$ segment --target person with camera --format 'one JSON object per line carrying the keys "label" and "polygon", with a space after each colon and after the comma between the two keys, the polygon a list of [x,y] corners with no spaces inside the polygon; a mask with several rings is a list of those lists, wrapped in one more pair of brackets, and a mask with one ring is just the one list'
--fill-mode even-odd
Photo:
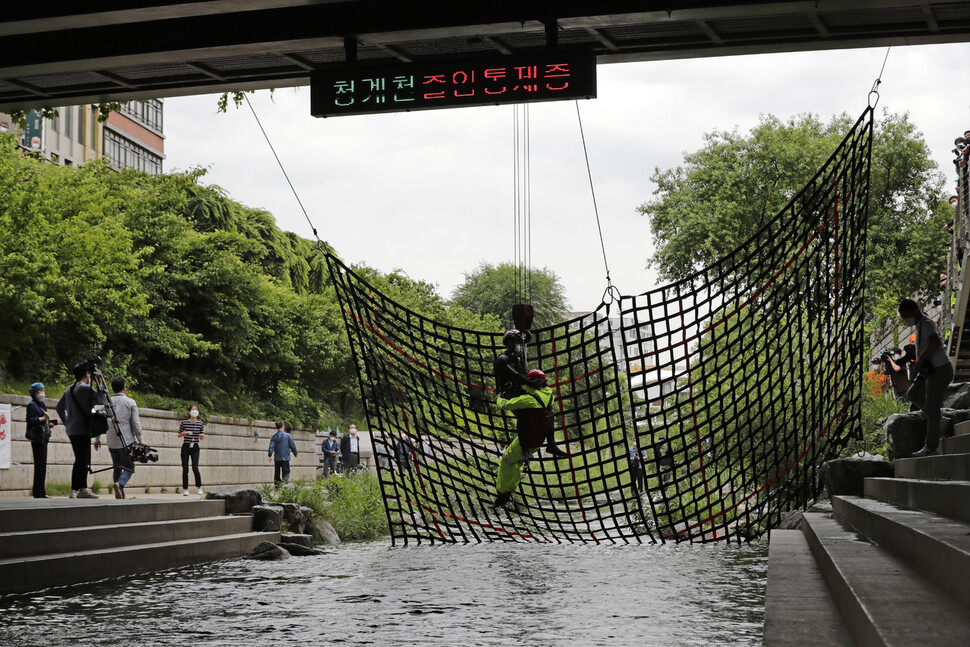
{"label": "person with camera", "polygon": [[[88,363],[81,363],[72,368],[76,382],[62,394],[56,408],[71,443],[75,459],[72,470],[70,499],[99,499],[87,486],[87,476],[90,468],[92,438],[95,451],[100,449],[100,426],[92,419],[98,414],[96,407],[103,407],[103,402],[98,394],[91,386],[92,366]],[[102,414],[100,422],[107,422]]]}
{"label": "person with camera", "polygon": [[57,421],[51,419],[44,401],[45,397],[45,385],[37,381],[29,387],[30,401],[26,408],[26,438],[30,441],[33,457],[34,469],[32,493],[33,498],[50,498],[46,493],[46,479],[48,444],[51,434],[51,427],[56,425]]}
{"label": "person with camera", "polygon": [[183,441],[181,453],[183,496],[188,496],[188,477],[189,461],[191,460],[193,473],[198,494],[203,495],[201,474],[199,470],[200,443],[204,438],[205,425],[200,419],[200,413],[198,405],[191,405],[189,409],[189,420],[180,421],[178,435]]}
{"label": "person with camera", "polygon": [[953,369],[942,341],[943,337],[935,323],[921,311],[916,302],[909,298],[900,300],[898,311],[905,325],[916,327],[916,354],[915,365],[917,376],[908,392],[909,399],[918,406],[927,418],[927,429],[924,447],[912,455],[919,457],[937,454],[941,435],[942,418],[941,409],[946,389],[953,377]]}
{"label": "person with camera", "polygon": [[113,469],[114,495],[117,500],[126,498],[124,489],[134,472],[134,461],[129,452],[129,447],[135,444],[144,445],[142,432],[137,404],[127,393],[126,383],[124,377],[114,377],[110,383],[115,394],[111,397],[111,402],[114,408],[119,429],[109,429],[107,436],[107,446],[112,459]]}

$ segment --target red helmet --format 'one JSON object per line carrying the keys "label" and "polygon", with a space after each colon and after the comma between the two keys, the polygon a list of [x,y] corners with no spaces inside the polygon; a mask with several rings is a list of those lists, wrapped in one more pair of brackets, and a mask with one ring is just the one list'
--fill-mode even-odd
{"label": "red helmet", "polygon": [[530,380],[534,380],[538,379],[544,382],[546,381],[546,377],[545,373],[541,370],[537,369],[531,369],[526,374],[526,378]]}
{"label": "red helmet", "polygon": [[505,346],[510,347],[514,345],[518,341],[521,339],[521,333],[516,329],[510,329],[505,332],[502,339]]}

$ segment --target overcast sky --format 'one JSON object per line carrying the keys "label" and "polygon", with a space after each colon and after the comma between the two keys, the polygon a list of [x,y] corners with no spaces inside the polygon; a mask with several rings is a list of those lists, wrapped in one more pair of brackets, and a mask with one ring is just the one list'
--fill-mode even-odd
{"label": "overcast sky", "polygon": [[[318,231],[350,263],[362,262],[385,271],[401,267],[411,278],[431,281],[445,297],[483,260],[496,264],[513,258],[513,107],[502,106],[318,119],[309,116],[309,90],[288,88],[252,94],[252,102]],[[598,99],[579,102],[613,283],[626,295],[653,288],[657,280],[645,262],[653,250],[649,224],[635,209],[652,196],[652,170],[679,165],[684,152],[699,149],[705,131],[732,129],[749,130],[763,113],[786,118],[810,110],[825,119],[842,111],[858,117],[887,51],[883,48],[607,65],[598,66]],[[532,259],[535,266],[550,268],[560,276],[573,310],[591,310],[600,302],[606,282],[574,102],[531,104]],[[206,182],[223,187],[234,200],[273,212],[280,227],[312,239],[312,233],[247,106],[218,115],[215,95],[165,100],[166,172],[207,166]],[[952,139],[970,125],[970,44],[892,48],[884,73],[879,108],[908,112],[926,137],[942,170],[951,178]]]}

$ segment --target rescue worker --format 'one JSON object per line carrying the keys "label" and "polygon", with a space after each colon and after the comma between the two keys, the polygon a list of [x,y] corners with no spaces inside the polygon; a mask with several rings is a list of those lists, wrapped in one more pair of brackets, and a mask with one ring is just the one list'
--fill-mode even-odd
{"label": "rescue worker", "polygon": [[529,339],[528,330],[523,333],[515,329],[504,332],[503,340],[506,350],[498,356],[494,362],[494,370],[497,390],[502,398],[508,399],[523,395],[523,386],[527,384],[538,389],[541,385],[537,382],[530,382],[526,375],[524,348]]}
{"label": "rescue worker", "polygon": [[[523,464],[527,461],[533,452],[544,444],[547,452],[557,458],[568,457],[567,453],[558,448],[555,443],[552,407],[555,398],[552,389],[547,385],[545,374],[539,370],[530,370],[523,376],[525,380],[521,386],[522,394],[509,398],[499,395],[497,401],[504,410],[513,411],[517,419],[516,436],[506,449],[499,462],[496,484],[497,496],[491,507],[495,508],[504,507],[511,499],[512,493],[519,483]],[[531,384],[541,385],[536,387]]]}

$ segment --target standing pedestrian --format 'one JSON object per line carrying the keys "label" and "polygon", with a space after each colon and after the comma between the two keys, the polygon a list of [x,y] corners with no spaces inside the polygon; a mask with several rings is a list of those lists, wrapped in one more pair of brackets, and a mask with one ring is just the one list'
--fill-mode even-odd
{"label": "standing pedestrian", "polygon": [[628,463],[632,493],[637,496],[645,487],[644,465],[641,459],[641,454],[636,444],[632,442],[628,456]]}
{"label": "standing pedestrian", "polygon": [[917,303],[911,299],[902,299],[897,310],[905,325],[916,327],[916,356],[915,365],[917,376],[907,394],[909,398],[925,415],[928,422],[924,447],[912,455],[919,457],[937,454],[941,435],[942,417],[941,408],[946,389],[953,377],[953,368],[942,341],[942,336],[936,324],[920,310]]}
{"label": "standing pedestrian", "polygon": [[[85,362],[72,368],[76,382],[64,392],[57,404],[56,409],[64,425],[74,453],[74,462],[72,471],[70,499],[98,499],[99,497],[87,488],[87,478],[91,464],[92,422],[95,406],[99,404],[99,396],[91,386],[91,366]],[[101,449],[100,434],[93,437],[94,451]]]}
{"label": "standing pedestrian", "polygon": [[295,443],[291,435],[286,431],[284,422],[278,420],[275,424],[277,431],[270,440],[268,452],[269,460],[274,460],[275,452],[274,473],[274,486],[278,487],[281,483],[288,483],[290,475],[290,464],[291,456],[296,457],[298,453]]}
{"label": "standing pedestrian", "polygon": [[198,495],[203,495],[201,474],[199,470],[200,443],[204,438],[205,425],[199,418],[200,413],[198,405],[192,405],[189,409],[189,419],[180,422],[178,436],[184,440],[181,449],[182,476],[183,496],[188,496],[188,468],[190,459]]}
{"label": "standing pedestrian", "polygon": [[323,441],[321,448],[323,462],[323,477],[326,478],[332,473],[336,473],[337,457],[341,450],[340,444],[337,440],[337,431],[330,430],[327,439]]}
{"label": "standing pedestrian", "polygon": [[127,395],[126,380],[122,377],[114,377],[111,382],[114,393],[111,400],[118,422],[118,430],[108,428],[107,437],[107,445],[112,459],[113,471],[114,494],[116,499],[122,499],[126,498],[124,489],[134,472],[134,463],[128,448],[136,443],[144,445],[137,403]]}
{"label": "standing pedestrian", "polygon": [[33,457],[34,469],[32,493],[33,498],[50,498],[46,493],[46,478],[48,445],[52,427],[56,425],[57,421],[51,419],[44,401],[45,395],[45,385],[37,381],[28,388],[31,400],[26,409],[26,438],[30,441]]}
{"label": "standing pedestrian", "polygon": [[348,475],[348,472],[359,464],[359,440],[357,437],[357,430],[356,425],[352,424],[348,427],[348,431],[340,441],[340,447],[344,473]]}

